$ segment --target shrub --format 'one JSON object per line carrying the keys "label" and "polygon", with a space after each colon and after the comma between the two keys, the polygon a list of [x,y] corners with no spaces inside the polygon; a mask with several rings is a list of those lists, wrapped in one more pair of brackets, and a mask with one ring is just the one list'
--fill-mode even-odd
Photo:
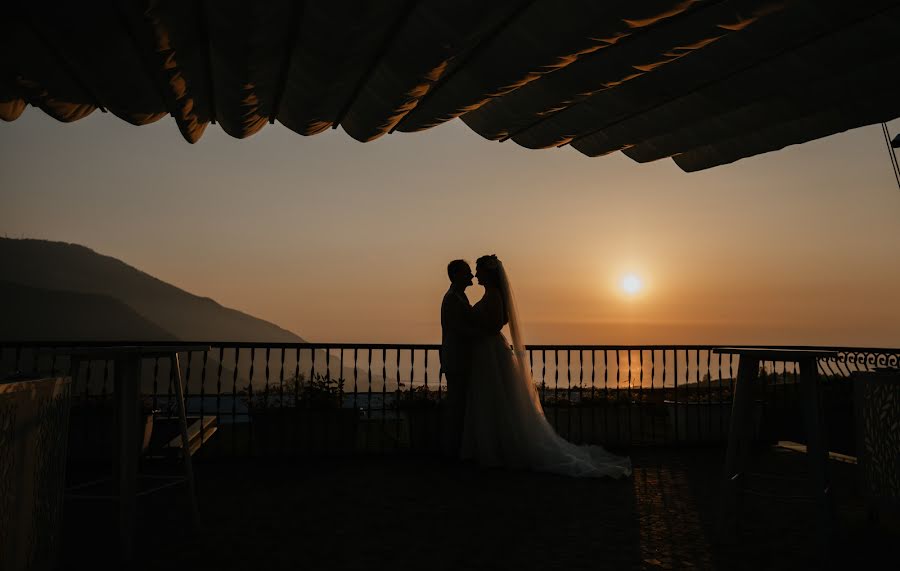
{"label": "shrub", "polygon": [[410,389],[401,393],[400,398],[400,402],[401,406],[410,407],[432,407],[438,405],[438,395],[437,391],[430,390],[427,386],[421,386],[411,387]]}
{"label": "shrub", "polygon": [[316,373],[310,381],[302,374],[297,374],[290,378],[284,380],[277,385],[271,385],[263,389],[254,390],[249,384],[239,392],[242,402],[251,410],[262,410],[292,408],[306,408],[323,409],[340,408],[342,404],[343,388],[345,382],[343,378],[334,378]]}

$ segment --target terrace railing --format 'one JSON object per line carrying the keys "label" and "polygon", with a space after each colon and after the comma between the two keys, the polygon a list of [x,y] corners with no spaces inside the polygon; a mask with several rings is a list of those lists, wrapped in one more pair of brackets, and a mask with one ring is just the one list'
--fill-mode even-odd
{"label": "terrace railing", "polygon": [[[199,419],[198,429],[219,431],[203,448],[208,455],[290,454],[300,452],[419,450],[435,451],[441,447],[446,381],[440,370],[439,346],[415,344],[285,343],[215,342],[197,343],[212,348],[209,352],[191,352],[181,357],[189,416]],[[738,358],[713,353],[714,345],[536,345],[528,347],[528,362],[547,417],[559,433],[572,441],[625,446],[643,444],[687,444],[724,442],[727,431]],[[166,344],[145,342],[0,342],[0,375],[15,371],[73,375],[74,408],[87,414],[73,414],[73,422],[91,417],[112,401],[113,362],[93,361],[71,372],[69,359],[44,351],[64,347]],[[838,351],[837,358],[819,361],[819,374],[824,380],[831,441],[842,451],[853,451],[851,391],[847,381],[853,372],[900,365],[900,349],[814,347]],[[761,367],[756,413],[759,439],[803,439],[798,402],[799,392],[797,369],[793,363],[769,362]],[[161,421],[175,414],[172,370],[167,360],[149,360],[144,362],[141,391],[147,408]],[[90,429],[72,425],[72,433],[91,440]]]}

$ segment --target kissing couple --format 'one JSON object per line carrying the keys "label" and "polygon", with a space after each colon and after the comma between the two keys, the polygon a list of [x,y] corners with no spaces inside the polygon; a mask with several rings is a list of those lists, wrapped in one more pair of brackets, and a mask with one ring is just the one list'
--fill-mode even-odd
{"label": "kissing couple", "polygon": [[[630,458],[617,456],[596,445],[574,445],[558,435],[546,419],[532,378],[509,280],[503,264],[496,255],[486,255],[477,259],[475,276],[466,260],[452,260],[446,268],[451,284],[441,304],[442,343],[441,348],[441,367],[447,381],[448,431],[445,446],[448,454],[489,467],[532,470],[576,477],[622,477],[632,474]],[[473,276],[484,289],[484,296],[472,307],[464,290],[472,285]],[[512,340],[511,345],[500,331],[507,324]]]}

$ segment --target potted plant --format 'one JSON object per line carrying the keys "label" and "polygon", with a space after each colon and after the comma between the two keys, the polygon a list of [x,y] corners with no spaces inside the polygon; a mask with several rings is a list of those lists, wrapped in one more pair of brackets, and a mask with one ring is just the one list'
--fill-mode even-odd
{"label": "potted plant", "polygon": [[344,379],[316,374],[309,380],[302,374],[284,380],[277,386],[259,390],[249,385],[239,392],[250,413],[253,451],[263,455],[278,455],[305,452],[344,452],[352,450],[355,443],[358,420],[356,410],[342,407]]}

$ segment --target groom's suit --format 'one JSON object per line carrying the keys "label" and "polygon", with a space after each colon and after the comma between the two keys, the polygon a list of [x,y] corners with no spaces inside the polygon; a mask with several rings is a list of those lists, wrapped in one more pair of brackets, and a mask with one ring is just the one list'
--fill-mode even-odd
{"label": "groom's suit", "polygon": [[474,332],[472,324],[472,308],[463,290],[451,286],[444,296],[441,307],[442,342],[440,355],[441,359],[441,368],[447,380],[447,423],[444,442],[446,453],[458,457],[461,442],[469,375],[471,366],[471,348]]}

